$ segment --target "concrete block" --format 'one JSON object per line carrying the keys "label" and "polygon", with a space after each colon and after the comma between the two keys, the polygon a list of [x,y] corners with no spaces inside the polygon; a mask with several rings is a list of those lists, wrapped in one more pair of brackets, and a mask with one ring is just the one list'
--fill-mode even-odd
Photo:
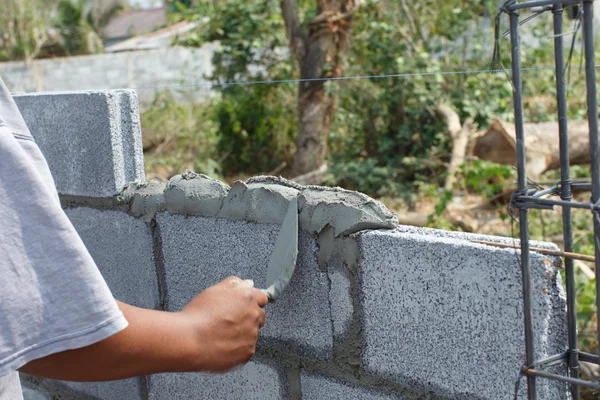
{"label": "concrete block", "polygon": [[[520,241],[518,237],[519,234],[518,229],[515,229],[515,238],[510,237],[486,235],[474,233],[441,230],[439,229],[400,225],[394,230],[397,232],[407,233],[425,236],[429,236],[439,238],[444,238],[469,241],[473,240],[477,240],[494,242],[515,245],[519,245]],[[555,250],[559,250],[555,243],[536,241],[530,240],[531,246]],[[560,263],[560,258],[555,260]]]}
{"label": "concrete block", "polygon": [[158,374],[149,377],[149,400],[169,400],[173,399],[184,400],[210,399],[215,400],[271,400],[289,399],[289,389],[285,372],[274,367],[256,362],[249,362],[242,368],[226,374],[202,374],[198,373]]}
{"label": "concrete block", "polygon": [[319,375],[313,375],[302,371],[301,378],[302,400],[320,400],[324,399],[333,400],[403,400],[407,398],[398,393],[377,389],[360,387],[332,378]]}
{"label": "concrete block", "polygon": [[[157,214],[157,224],[160,230],[166,274],[167,302],[170,310],[180,310],[202,290],[232,275],[254,280],[256,287],[265,287],[267,263],[273,248],[280,226],[276,224],[264,224],[210,217],[188,217],[180,215],[171,215],[165,212]],[[299,237],[299,254],[297,266],[289,286],[277,302],[267,307],[267,323],[261,332],[260,344],[304,355],[310,355],[322,358],[330,358],[332,354],[332,323],[328,297],[329,287],[327,275],[319,269],[316,258],[316,241],[306,232],[301,231]]]}
{"label": "concrete block", "polygon": [[87,400],[141,400],[145,391],[145,380],[141,378],[135,378],[105,382],[72,382],[33,377],[25,374],[21,374],[21,378],[23,387],[24,400],[51,400],[55,399],[74,400],[86,399]]}
{"label": "concrete block", "polygon": [[142,400],[142,387],[140,378],[131,378],[129,379],[105,382],[68,382],[60,381],[60,383],[68,387],[74,395],[80,394],[78,395],[92,396],[95,398],[105,400]]}
{"label": "concrete block", "polygon": [[52,400],[50,393],[45,390],[41,388],[32,387],[26,386],[22,386],[23,396],[23,400]]}
{"label": "concrete block", "polygon": [[[363,366],[366,372],[403,385],[445,397],[468,399],[513,399],[515,385],[525,359],[520,265],[514,251],[473,244],[463,239],[430,234],[426,236],[395,231],[373,231],[359,235],[358,242],[361,254],[360,267],[360,299],[364,341]],[[533,282],[533,301],[535,322],[537,358],[564,352],[566,344],[565,303],[559,273],[554,259],[534,254],[532,258]],[[539,397],[546,399],[565,399],[564,385],[539,379]],[[521,382],[522,395],[526,384]]]}
{"label": "concrete block", "polygon": [[141,129],[137,96],[135,92],[130,90],[115,90],[99,92],[82,92],[47,94],[36,94],[15,96],[15,100],[34,138],[47,160],[59,193],[67,195],[94,197],[111,197],[117,195],[127,183],[136,179],[144,180],[143,152],[141,138]]}
{"label": "concrete block", "polygon": [[123,212],[108,210],[101,210],[84,207],[65,209],[67,215],[76,229],[97,265],[113,294],[117,299],[136,306],[147,308],[156,308],[159,303],[159,292],[155,267],[151,232],[144,222]]}
{"label": "concrete block", "polygon": [[[24,373],[19,372],[14,374],[19,377],[18,378],[20,382],[20,387],[22,391],[23,396],[23,400],[52,400],[52,393],[45,388],[41,382],[41,379],[34,377],[28,375]],[[4,378],[0,378],[1,381]],[[0,381],[0,387],[2,383]],[[17,398],[21,398],[16,396],[15,396]]]}

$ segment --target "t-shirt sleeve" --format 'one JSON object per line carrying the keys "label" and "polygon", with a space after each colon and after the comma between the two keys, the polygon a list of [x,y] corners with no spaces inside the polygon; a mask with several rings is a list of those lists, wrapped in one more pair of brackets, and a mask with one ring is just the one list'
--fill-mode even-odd
{"label": "t-shirt sleeve", "polygon": [[102,340],[127,327],[127,322],[89,253],[62,209],[45,159],[31,137],[15,131],[0,120],[0,376],[6,375],[32,360],[58,352],[86,346]]}

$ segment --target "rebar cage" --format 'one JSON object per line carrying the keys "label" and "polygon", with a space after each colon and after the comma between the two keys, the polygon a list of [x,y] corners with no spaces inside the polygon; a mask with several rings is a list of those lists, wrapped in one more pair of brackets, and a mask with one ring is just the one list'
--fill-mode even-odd
{"label": "rebar cage", "polygon": [[[499,15],[508,14],[510,22],[511,64],[512,74],[518,182],[518,190],[512,195],[511,206],[518,210],[520,238],[526,362],[521,371],[527,378],[528,398],[532,400],[537,399],[536,379],[540,377],[569,383],[569,391],[573,399],[579,399],[580,385],[600,389],[600,383],[581,379],[579,375],[579,362],[584,361],[600,365],[599,355],[579,351],[577,341],[575,280],[573,259],[565,257],[567,308],[568,351],[540,360],[535,357],[532,303],[528,215],[529,209],[552,209],[556,206],[562,206],[564,252],[573,252],[573,235],[571,211],[574,208],[589,209],[593,215],[596,277],[600,268],[600,172],[598,141],[598,116],[594,48],[593,0],[532,0],[519,3],[515,0],[507,0],[500,10]],[[534,9],[537,14],[553,12],[556,92],[559,132],[560,156],[560,181],[556,186],[545,189],[537,185],[528,185],[525,151],[522,85],[519,36],[520,10]],[[569,138],[567,124],[567,114],[563,14],[565,7],[579,6],[583,38],[585,66],[587,113],[589,127],[591,183],[572,183],[570,176],[569,153]],[[591,190],[591,202],[587,203],[573,201],[571,192],[574,188],[578,190]],[[568,375],[563,375],[542,370],[557,363],[567,363]],[[600,321],[600,280],[596,279],[596,294],[597,316]],[[561,200],[546,198],[550,195],[559,195]]]}

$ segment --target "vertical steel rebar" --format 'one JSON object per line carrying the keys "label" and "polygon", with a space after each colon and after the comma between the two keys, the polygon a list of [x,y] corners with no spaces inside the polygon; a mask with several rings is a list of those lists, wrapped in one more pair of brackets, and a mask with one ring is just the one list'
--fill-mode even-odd
{"label": "vertical steel rebar", "polygon": [[[563,8],[561,4],[554,4],[553,9],[555,64],[557,108],[559,129],[559,134],[561,189],[560,194],[562,200],[568,201],[572,200],[572,183],[570,178],[569,149],[565,75],[564,47],[563,34]],[[568,361],[570,376],[575,378],[579,377],[579,361],[578,357],[576,299],[574,264],[572,259],[565,257],[565,267],[567,302],[567,320],[569,357]],[[573,252],[572,216],[570,207],[562,207],[564,248],[566,252]],[[573,383],[570,387],[572,399],[579,399],[579,386]]]}
{"label": "vertical steel rebar", "polygon": [[[525,152],[524,143],[524,126],[521,69],[519,33],[519,13],[513,10],[509,12],[510,24],[511,58],[513,89],[514,113],[515,118],[518,186],[519,193],[525,194],[527,189]],[[529,251],[528,212],[528,208],[522,207],[519,210],[519,217],[521,248],[522,286],[525,333],[526,366],[531,366],[535,361],[533,321],[533,314],[531,302],[531,281]],[[527,375],[528,396],[529,400],[537,400],[536,378],[531,375]]]}
{"label": "vertical steel rebar", "polygon": [[[598,115],[596,85],[595,60],[593,30],[593,0],[584,0],[583,5],[583,28],[587,100],[587,112],[589,128],[590,150],[590,158],[592,181],[592,204],[597,205],[600,198],[600,173],[598,141]],[[596,261],[596,292],[597,316],[600,317],[600,283],[598,277],[598,273],[600,266],[600,247],[598,242],[600,237],[600,218],[597,211],[593,209],[594,223],[595,251]],[[600,340],[600,330],[598,330],[598,336]]]}

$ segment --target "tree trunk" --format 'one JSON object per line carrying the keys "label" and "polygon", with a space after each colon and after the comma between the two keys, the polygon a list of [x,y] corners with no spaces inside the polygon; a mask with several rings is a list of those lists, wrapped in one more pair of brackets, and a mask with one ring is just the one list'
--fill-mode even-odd
{"label": "tree trunk", "polygon": [[[546,122],[544,123],[524,123],[525,148],[526,152],[526,165],[528,177],[535,180],[545,171],[560,168],[558,123],[554,122]],[[481,159],[503,164],[516,165],[516,137],[514,124],[495,119],[484,135],[478,137],[474,149],[474,155]],[[589,164],[590,160],[589,149],[589,130],[587,121],[569,121],[568,125],[569,141],[569,152],[570,164]]]}
{"label": "tree trunk", "polygon": [[[302,79],[336,78],[343,76],[345,59],[347,55],[352,16],[356,9],[355,0],[317,0],[318,15],[307,23],[307,29],[301,26],[298,15],[295,0],[281,0],[281,6],[291,48],[299,64]],[[327,149],[328,134],[337,99],[337,94],[331,94],[325,81],[317,80],[299,83],[298,102],[300,122],[292,171],[293,176],[305,175],[316,170],[323,170]],[[315,175],[313,183],[318,183],[321,177]]]}
{"label": "tree trunk", "polygon": [[[335,103],[337,99],[337,95],[331,95],[325,92],[325,82],[306,82],[300,83],[298,99],[300,122],[292,171],[293,176],[306,174],[321,167],[325,160],[327,149],[327,139]],[[306,69],[304,64],[301,68],[302,71],[312,68],[309,65]],[[306,78],[311,75],[302,73],[302,78]],[[319,46],[315,42],[315,47]]]}

